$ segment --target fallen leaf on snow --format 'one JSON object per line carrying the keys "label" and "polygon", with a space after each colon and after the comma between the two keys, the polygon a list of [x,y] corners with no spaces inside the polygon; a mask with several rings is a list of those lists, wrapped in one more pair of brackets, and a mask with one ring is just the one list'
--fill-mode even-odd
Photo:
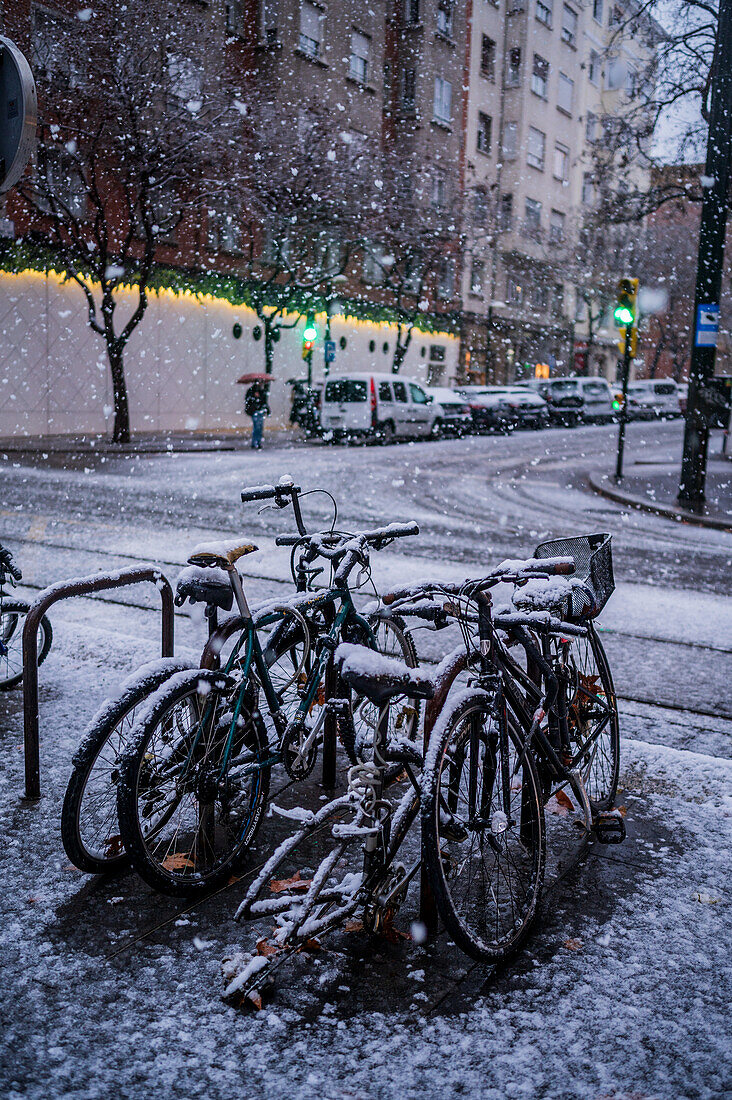
{"label": "fallen leaf on snow", "polygon": [[568,938],[564,943],[564,947],[569,950],[574,951],[580,950],[583,946],[583,942],[581,939],[573,938]]}
{"label": "fallen leaf on snow", "polygon": [[363,931],[364,926],[363,921],[356,919],[350,920],[345,924],[344,929],[347,932],[358,932]]}
{"label": "fallen leaf on snow", "polygon": [[280,949],[275,945],[271,944],[264,938],[257,942],[256,947],[257,953],[258,955],[267,956],[277,954]]}
{"label": "fallen leaf on snow", "polygon": [[165,869],[173,871],[178,870],[182,870],[186,868],[195,868],[195,863],[182,853],[175,853],[168,856],[163,860],[162,865]]}
{"label": "fallen leaf on snow", "polygon": [[565,816],[574,811],[574,805],[567,795],[561,789],[548,799],[545,806],[547,812],[556,816]]}
{"label": "fallen leaf on snow", "polygon": [[270,885],[271,892],[275,893],[279,893],[289,889],[294,890],[300,889],[305,890],[311,885],[312,880],[308,880],[302,879],[299,870],[288,879],[276,880],[271,880]]}
{"label": "fallen leaf on snow", "polygon": [[713,897],[705,893],[697,892],[696,895],[696,899],[701,903],[705,904],[714,905],[719,903],[721,899]]}

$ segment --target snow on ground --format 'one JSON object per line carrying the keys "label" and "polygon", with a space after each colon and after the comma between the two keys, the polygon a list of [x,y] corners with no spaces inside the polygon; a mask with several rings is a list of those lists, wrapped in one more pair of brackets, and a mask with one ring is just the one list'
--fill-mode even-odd
{"label": "snow on ground", "polygon": [[[729,854],[732,826],[732,762],[670,747],[664,740],[682,736],[683,724],[660,720],[658,709],[637,706],[624,709],[623,795],[630,838],[619,848],[592,847],[587,858],[554,886],[546,899],[541,927],[511,968],[491,976],[440,941],[427,949],[410,942],[369,951],[358,934],[348,950],[326,951],[291,974],[289,987],[260,1013],[244,1014],[221,1003],[220,960],[247,938],[230,918],[243,893],[243,882],[194,907],[151,894],[132,874],[108,882],[90,879],[70,867],[60,844],[58,820],[71,757],[89,715],[133,666],[157,655],[158,619],[149,612],[84,600],[55,609],[55,645],[41,672],[41,707],[43,799],[36,807],[20,804],[22,721],[20,694],[0,695],[0,726],[6,753],[0,774],[2,1019],[5,1035],[0,1084],[6,1097],[145,1097],[153,1090],[172,1098],[266,1095],[273,1098],[410,1098],[467,1096],[496,1098],[573,1097],[612,1100],[722,1097],[732,1076],[728,1007],[732,989],[729,946],[730,919]],[[654,603],[636,629],[670,630],[677,597]],[[178,619],[178,646],[192,651],[204,628],[196,620]],[[694,617],[690,640],[709,637],[704,614]],[[729,740],[729,724],[715,718],[719,740]]]}

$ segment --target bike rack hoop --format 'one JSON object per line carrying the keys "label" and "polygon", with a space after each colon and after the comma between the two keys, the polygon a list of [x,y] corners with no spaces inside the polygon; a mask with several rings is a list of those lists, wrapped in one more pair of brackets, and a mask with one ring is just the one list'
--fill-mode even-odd
{"label": "bike rack hoop", "polygon": [[146,565],[78,578],[52,585],[41,591],[31,605],[25,620],[22,639],[23,671],[25,798],[31,802],[41,798],[40,779],[37,639],[38,629],[42,618],[48,608],[62,599],[85,595],[145,582],[153,583],[160,592],[162,605],[162,627],[161,648],[163,657],[174,657],[174,604],[171,584],[157,567]]}

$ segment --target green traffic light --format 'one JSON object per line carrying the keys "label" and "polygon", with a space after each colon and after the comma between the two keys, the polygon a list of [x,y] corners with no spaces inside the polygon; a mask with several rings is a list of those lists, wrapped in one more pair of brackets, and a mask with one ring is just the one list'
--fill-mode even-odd
{"label": "green traffic light", "polygon": [[618,306],[614,312],[614,317],[615,321],[618,326],[628,326],[632,325],[634,318],[632,310],[626,306]]}
{"label": "green traffic light", "polygon": [[313,324],[309,324],[303,331],[303,341],[314,341],[317,336],[317,330]]}
{"label": "green traffic light", "polygon": [[615,411],[619,411],[621,407],[621,402],[617,401],[619,400],[614,400],[612,404],[613,410]]}

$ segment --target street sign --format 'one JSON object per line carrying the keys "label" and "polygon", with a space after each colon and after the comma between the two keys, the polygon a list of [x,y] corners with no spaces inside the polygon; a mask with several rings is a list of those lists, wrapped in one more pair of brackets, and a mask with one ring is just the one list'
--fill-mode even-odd
{"label": "street sign", "polygon": [[8,191],[21,178],[35,145],[37,102],[35,83],[26,58],[10,39],[0,35],[0,193]]}
{"label": "street sign", "polygon": [[324,343],[324,361],[329,364],[334,362],[336,357],[336,345],[334,340],[326,340]]}
{"label": "street sign", "polygon": [[719,304],[700,304],[697,309],[695,343],[697,347],[716,347],[719,324]]}

